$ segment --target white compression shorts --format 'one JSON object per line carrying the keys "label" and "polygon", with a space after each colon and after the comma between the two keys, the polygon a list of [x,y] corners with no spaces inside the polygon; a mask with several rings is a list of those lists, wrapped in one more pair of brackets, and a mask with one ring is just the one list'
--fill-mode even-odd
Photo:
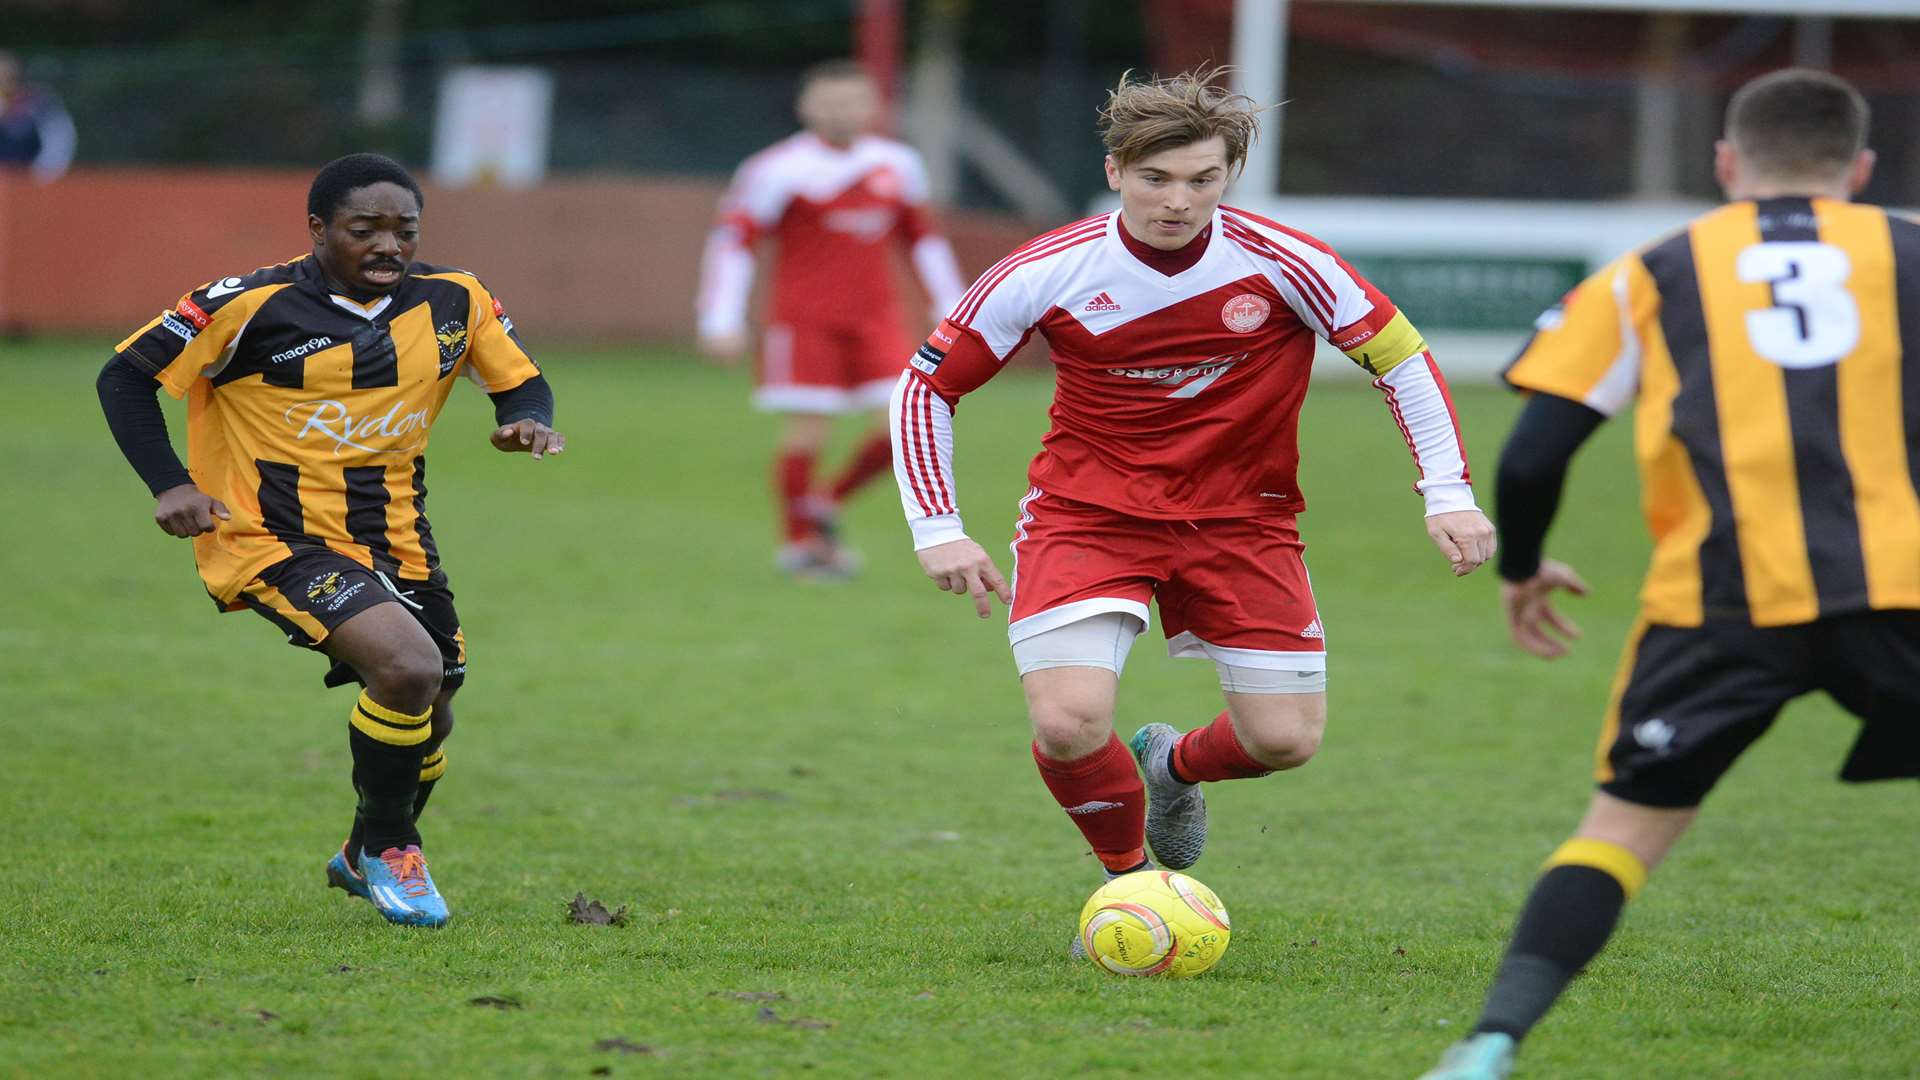
{"label": "white compression shorts", "polygon": [[[1105,611],[1022,638],[1011,645],[1018,670],[1022,677],[1036,670],[1063,667],[1095,667],[1121,674],[1134,641],[1146,628],[1145,623],[1133,614],[1117,611]],[[1327,685],[1326,671],[1285,669],[1241,664],[1220,655],[1212,655],[1223,690],[1238,694],[1323,693]]]}

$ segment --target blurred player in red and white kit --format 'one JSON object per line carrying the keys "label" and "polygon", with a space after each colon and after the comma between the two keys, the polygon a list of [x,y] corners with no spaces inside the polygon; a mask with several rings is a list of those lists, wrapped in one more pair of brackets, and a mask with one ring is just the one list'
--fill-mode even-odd
{"label": "blurred player in red and white kit", "polygon": [[[1318,337],[1330,341],[1372,374],[1415,458],[1429,536],[1461,576],[1493,555],[1495,530],[1474,503],[1460,431],[1442,378],[1421,336],[1391,302],[1317,239],[1218,203],[1257,132],[1255,103],[1212,86],[1206,72],[1155,81],[1121,81],[1101,112],[1108,180],[1123,208],[1048,233],[1015,250],[978,280],[910,361],[891,398],[896,475],[922,569],[943,589],[970,596],[984,619],[992,592],[1010,606],[1010,638],[1028,705],[1040,775],[1111,876],[1148,866],[1146,844],[1161,865],[1180,870],[1199,858],[1207,830],[1199,782],[1256,777],[1302,765],[1315,754],[1325,723],[1326,647],[1294,520],[1305,504],[1296,481],[1298,417]],[[1033,332],[1047,339],[1057,371],[1051,418],[1015,528],[1013,583],[961,526],[952,470],[954,403],[989,379]],[[1113,730],[1117,684],[1132,642],[1149,624],[1148,600],[1157,600],[1171,654],[1214,661],[1228,707],[1208,724],[1183,732],[1150,723],[1124,745]]]}
{"label": "blurred player in red and white kit", "polygon": [[[963,284],[950,246],[930,219],[924,165],[911,146],[869,132],[879,114],[880,98],[869,74],[851,61],[833,61],[813,67],[803,76],[796,108],[804,130],[750,157],[737,172],[707,244],[698,303],[698,329],[704,353],[729,363],[745,353],[755,244],[770,236],[777,246],[758,367],[757,409],[785,414],[773,471],[783,534],[777,565],[799,575],[842,574],[852,570],[852,555],[837,543],[834,524],[841,501],[889,468],[891,449],[883,413],[903,355],[912,347],[893,281],[892,245],[903,244],[932,303],[934,320],[958,300]],[[874,422],[838,475],[816,477],[815,464],[836,414],[870,412]]]}

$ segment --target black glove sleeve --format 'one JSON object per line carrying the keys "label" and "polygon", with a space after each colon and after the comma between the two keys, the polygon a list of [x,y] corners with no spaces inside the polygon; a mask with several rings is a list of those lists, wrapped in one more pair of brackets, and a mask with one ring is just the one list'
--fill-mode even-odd
{"label": "black glove sleeve", "polygon": [[525,419],[532,419],[551,428],[553,422],[555,399],[550,386],[542,375],[537,375],[513,389],[489,395],[495,406],[496,425],[503,426]]}
{"label": "black glove sleeve", "polygon": [[96,389],[108,425],[122,453],[154,495],[193,481],[170,443],[164,413],[157,399],[159,384],[147,370],[118,353],[107,361],[96,381]]}
{"label": "black glove sleeve", "polygon": [[1523,581],[1538,572],[1545,538],[1557,510],[1566,472],[1574,454],[1607,417],[1582,403],[1545,393],[1535,393],[1524,407],[1503,450],[1497,472],[1496,503],[1500,529],[1499,576],[1508,581]]}

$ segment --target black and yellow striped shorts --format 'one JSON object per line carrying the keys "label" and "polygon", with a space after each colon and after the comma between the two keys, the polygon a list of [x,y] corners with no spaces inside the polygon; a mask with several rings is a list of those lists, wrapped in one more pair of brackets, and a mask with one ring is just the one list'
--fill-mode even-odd
{"label": "black and yellow striped shorts", "polygon": [[1840,773],[1841,779],[1853,782],[1920,777],[1920,611],[1858,611],[1791,626],[1757,628],[1745,622],[1711,622],[1699,627],[1640,626],[1628,642],[1597,750],[1597,780],[1602,791],[1640,805],[1679,808],[1696,806],[1753,742],[1766,732],[1786,703],[1807,693],[1824,692],[1863,722],[1862,730]]}
{"label": "black and yellow striped shorts", "polygon": [[[335,629],[360,612],[382,603],[399,603],[405,607],[433,639],[443,658],[442,690],[457,689],[464,680],[467,660],[464,639],[452,594],[444,575],[436,571],[432,579],[424,581],[383,575],[331,549],[298,550],[292,557],[270,566],[245,585],[237,600],[279,627],[293,646],[316,650]],[[326,686],[336,686],[363,681],[347,664],[332,663],[325,678]]]}

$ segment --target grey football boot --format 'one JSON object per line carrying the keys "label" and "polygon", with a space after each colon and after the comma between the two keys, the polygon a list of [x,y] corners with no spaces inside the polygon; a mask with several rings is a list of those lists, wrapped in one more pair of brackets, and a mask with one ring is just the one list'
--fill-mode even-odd
{"label": "grey football boot", "polygon": [[1170,725],[1155,722],[1139,729],[1129,742],[1129,748],[1141,767],[1149,796],[1145,832],[1155,860],[1166,869],[1183,870],[1193,865],[1202,854],[1207,839],[1208,823],[1206,807],[1200,785],[1181,782],[1172,776],[1169,765],[1173,747],[1181,733]]}

